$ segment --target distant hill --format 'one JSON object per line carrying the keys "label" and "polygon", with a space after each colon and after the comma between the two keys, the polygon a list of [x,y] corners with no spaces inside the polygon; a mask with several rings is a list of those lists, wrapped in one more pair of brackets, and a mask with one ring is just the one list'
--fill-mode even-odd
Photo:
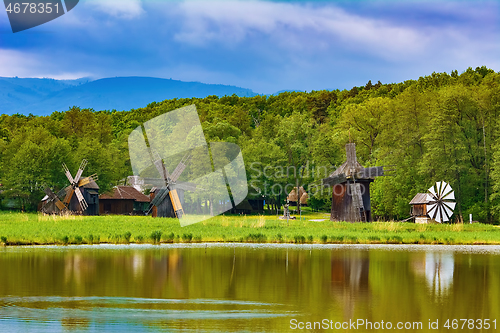
{"label": "distant hill", "polygon": [[233,86],[213,84],[207,84],[196,82],[185,82],[176,80],[146,77],[126,77],[106,78],[93,81],[85,78],[74,80],[63,80],[27,78],[8,78],[0,77],[0,114],[21,114],[48,115],[55,111],[65,111],[74,106],[82,108],[91,108],[95,110],[128,110],[143,107],[152,102],[159,102],[166,99],[195,97],[202,98],[212,95],[222,96],[235,94],[241,97],[251,97],[257,95],[252,90]]}

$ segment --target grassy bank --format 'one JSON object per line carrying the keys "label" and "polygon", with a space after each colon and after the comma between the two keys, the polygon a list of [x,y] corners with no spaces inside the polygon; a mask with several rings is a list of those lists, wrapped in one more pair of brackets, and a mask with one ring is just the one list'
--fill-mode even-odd
{"label": "grassy bank", "polygon": [[[0,213],[0,243],[4,245],[69,244],[86,244],[109,243],[119,244],[136,243],[201,242],[299,243],[394,244],[500,244],[500,228],[490,225],[479,224],[427,225],[418,225],[411,223],[387,222],[363,223],[333,223],[328,220],[328,215],[323,213],[307,214],[300,220],[283,221],[274,216],[218,216],[205,221],[182,228],[176,219],[167,219],[136,216],[97,216],[93,217],[71,216],[45,216],[37,214],[11,213]],[[321,222],[309,221],[312,219],[327,219]]]}

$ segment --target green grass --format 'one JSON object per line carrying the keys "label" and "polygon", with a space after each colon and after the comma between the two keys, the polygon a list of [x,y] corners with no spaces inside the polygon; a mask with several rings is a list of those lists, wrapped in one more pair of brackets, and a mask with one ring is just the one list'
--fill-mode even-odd
{"label": "green grass", "polygon": [[[491,225],[479,224],[445,224],[419,225],[411,223],[387,222],[363,223],[330,222],[326,213],[306,213],[302,220],[280,220],[275,216],[219,216],[182,228],[176,219],[156,218],[137,216],[97,216],[93,217],[71,216],[47,216],[31,213],[18,213],[0,212],[0,243],[5,245],[68,244],[89,244],[110,243],[114,244],[145,243],[157,244],[162,243],[225,242],[323,244],[335,243],[350,244],[500,244],[500,228]],[[313,222],[309,219],[327,219],[322,222]]]}

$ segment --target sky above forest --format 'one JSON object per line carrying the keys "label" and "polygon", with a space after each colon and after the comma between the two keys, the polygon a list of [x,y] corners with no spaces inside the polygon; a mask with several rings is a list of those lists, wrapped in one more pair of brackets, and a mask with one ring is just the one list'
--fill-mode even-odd
{"label": "sky above forest", "polygon": [[0,11],[0,77],[46,77],[59,79],[94,78],[125,76],[146,76],[240,86],[264,94],[285,90],[349,89],[354,86],[364,85],[367,81],[387,83],[398,82],[437,72],[463,71],[469,67],[485,66],[500,72],[500,1],[380,1],[223,1],[201,0],[182,1],[138,0],[80,0],[79,4],[67,14],[45,24],[16,33],[12,33],[6,11]]}

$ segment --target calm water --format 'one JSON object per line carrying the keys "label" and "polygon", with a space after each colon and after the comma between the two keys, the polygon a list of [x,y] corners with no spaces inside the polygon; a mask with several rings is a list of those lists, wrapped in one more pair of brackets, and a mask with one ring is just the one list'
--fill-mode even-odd
{"label": "calm water", "polygon": [[[235,245],[219,246],[199,244],[191,246],[133,246],[9,247],[0,249],[0,332],[115,332],[252,332],[301,331],[298,327],[328,322],[329,331],[344,331],[349,321],[365,321],[356,331],[381,331],[375,325],[390,322],[394,329],[397,324],[422,323],[422,330],[415,326],[405,331],[428,331],[429,321],[437,322],[440,332],[461,331],[480,332],[478,319],[489,319],[490,329],[482,332],[500,332],[500,247],[398,246],[253,246]],[[471,329],[461,329],[464,322],[458,321],[459,329],[445,329],[446,319],[476,319]]]}

